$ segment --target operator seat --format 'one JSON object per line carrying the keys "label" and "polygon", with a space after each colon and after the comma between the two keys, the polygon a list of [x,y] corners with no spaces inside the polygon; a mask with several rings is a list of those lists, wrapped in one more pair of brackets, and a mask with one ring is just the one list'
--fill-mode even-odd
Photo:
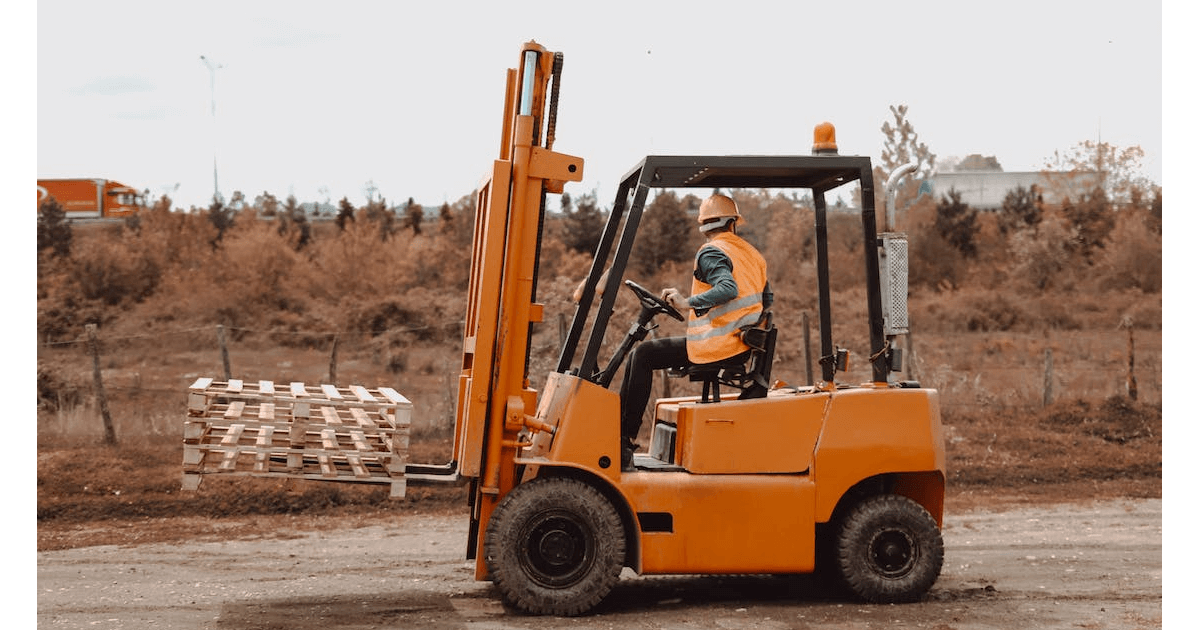
{"label": "operator seat", "polygon": [[741,390],[738,400],[766,397],[770,385],[771,371],[774,355],[777,330],[772,321],[771,313],[765,310],[758,323],[741,328],[740,337],[750,347],[748,359],[744,353],[731,358],[710,363],[693,365],[683,370],[681,375],[687,375],[690,381],[703,383],[701,403],[714,403],[720,401],[720,386],[724,385]]}

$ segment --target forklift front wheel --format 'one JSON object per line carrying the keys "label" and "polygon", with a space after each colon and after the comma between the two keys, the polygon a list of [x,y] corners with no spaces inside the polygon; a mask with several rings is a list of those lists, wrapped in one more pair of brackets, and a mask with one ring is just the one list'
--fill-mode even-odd
{"label": "forklift front wheel", "polygon": [[498,504],[488,523],[484,551],[489,575],[505,602],[527,613],[572,616],[588,612],[606,596],[618,580],[624,563],[626,543],[621,519],[612,504],[595,488],[578,480],[563,478],[546,478],[520,484]]}
{"label": "forklift front wheel", "polygon": [[836,565],[843,582],[854,595],[872,603],[898,603],[915,601],[925,594],[939,576],[942,567],[944,551],[941,533],[931,515],[919,503],[900,495],[878,495],[866,499],[847,513],[837,534]]}

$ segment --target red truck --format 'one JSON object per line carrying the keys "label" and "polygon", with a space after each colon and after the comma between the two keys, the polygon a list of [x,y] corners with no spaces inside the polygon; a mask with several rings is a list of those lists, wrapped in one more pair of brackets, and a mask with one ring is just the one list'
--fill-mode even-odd
{"label": "red truck", "polygon": [[134,188],[116,181],[96,178],[83,178],[79,179],[38,179],[37,184],[37,205],[39,209],[46,198],[53,197],[65,211],[67,219],[121,218],[134,215],[145,207],[144,195]]}

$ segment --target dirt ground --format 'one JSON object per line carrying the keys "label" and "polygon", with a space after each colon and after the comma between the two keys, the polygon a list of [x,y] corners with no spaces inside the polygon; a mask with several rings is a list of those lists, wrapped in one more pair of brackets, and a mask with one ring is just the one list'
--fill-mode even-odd
{"label": "dirt ground", "polygon": [[[36,613],[29,598],[19,602],[40,628],[134,629],[149,628],[280,630],[354,630],[370,628],[621,628],[633,630],[735,628],[921,628],[963,630],[990,628],[1136,629],[1164,627],[1162,424],[1159,409],[1109,400],[1102,404],[1067,403],[1007,424],[1003,433],[990,418],[950,417],[947,426],[948,488],[944,529],[945,561],[940,578],[922,602],[895,606],[864,605],[841,598],[810,577],[639,577],[628,573],[594,614],[572,619],[529,617],[504,608],[489,583],[473,580],[473,564],[465,560],[467,520],[465,488],[411,487],[404,501],[388,500],[386,489],[345,488],[342,484],[281,485],[268,479],[208,479],[196,493],[179,493],[181,446],[39,448]],[[417,461],[436,461],[437,442],[413,442]],[[1181,548],[1167,556],[1179,568]]]}
{"label": "dirt ground", "polygon": [[[1058,628],[1121,629],[1162,627],[1162,499],[1114,499],[1095,501],[969,509],[962,499],[950,505],[944,529],[946,557],[941,577],[923,602],[904,605],[865,605],[839,598],[808,577],[638,577],[629,572],[595,614],[573,619],[530,617],[505,609],[488,583],[473,580],[473,564],[464,559],[467,519],[458,512],[362,515],[351,518],[274,515],[223,520],[218,526],[204,518],[165,519],[183,538],[176,541],[85,546],[37,553],[37,627],[43,628],[129,629],[133,628],[341,630],[375,628],[625,628],[634,630],[756,628],[925,628],[948,630],[995,628]],[[129,523],[127,527],[154,530],[155,523]]]}

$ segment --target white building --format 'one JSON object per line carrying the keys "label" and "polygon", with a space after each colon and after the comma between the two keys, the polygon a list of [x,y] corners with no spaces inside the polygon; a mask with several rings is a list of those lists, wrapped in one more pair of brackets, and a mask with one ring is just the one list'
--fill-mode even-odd
{"label": "white building", "polygon": [[1055,172],[1045,171],[1023,172],[983,171],[957,171],[945,173],[938,173],[923,181],[920,188],[920,194],[932,194],[938,202],[953,189],[959,193],[962,202],[977,210],[995,210],[1000,209],[1007,193],[1019,187],[1034,190],[1046,206],[1060,206],[1065,195],[1076,201],[1096,186],[1098,179],[1095,172]]}

